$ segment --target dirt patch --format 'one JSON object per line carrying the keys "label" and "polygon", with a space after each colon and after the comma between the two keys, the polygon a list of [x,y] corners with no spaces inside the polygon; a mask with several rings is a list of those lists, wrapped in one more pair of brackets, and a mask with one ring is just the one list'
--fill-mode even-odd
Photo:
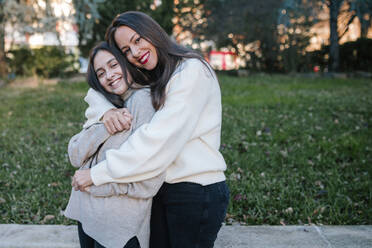
{"label": "dirt patch", "polygon": [[85,82],[86,80],[86,75],[84,74],[77,74],[73,76],[68,78],[62,79],[60,80],[63,81],[70,83]]}
{"label": "dirt patch", "polygon": [[56,85],[60,79],[59,78],[45,79],[40,78],[36,77],[30,77],[28,78],[18,78],[10,83],[10,87],[21,88],[35,88],[41,85]]}
{"label": "dirt patch", "polygon": [[[34,76],[35,77],[21,77],[17,78],[9,83],[10,88],[11,87],[18,88],[36,88],[42,85],[55,85],[62,81],[65,83],[73,83],[82,82],[86,81],[86,77],[85,74],[77,74],[73,76],[68,78],[55,78],[45,79]],[[3,81],[0,81],[0,87],[2,86],[1,82]]]}

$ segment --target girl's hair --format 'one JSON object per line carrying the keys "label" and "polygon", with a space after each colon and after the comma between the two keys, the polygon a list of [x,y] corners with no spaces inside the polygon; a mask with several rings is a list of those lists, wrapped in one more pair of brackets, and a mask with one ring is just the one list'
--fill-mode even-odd
{"label": "girl's hair", "polygon": [[106,42],[101,42],[90,51],[89,61],[87,73],[87,80],[90,87],[103,94],[111,103],[117,107],[123,107],[124,102],[121,98],[121,96],[107,92],[104,88],[100,83],[94,68],[94,59],[98,52],[103,50],[109,52],[115,57],[119,64],[123,73],[124,80],[130,89],[131,84],[129,84],[127,78],[128,78],[127,69],[128,62],[124,59],[120,51],[115,47],[111,46]]}
{"label": "girl's hair", "polygon": [[127,70],[133,77],[138,84],[149,85],[151,89],[152,101],[154,108],[157,110],[163,106],[165,101],[165,92],[166,86],[179,63],[184,58],[196,58],[203,62],[208,68],[210,68],[202,56],[194,51],[179,45],[171,39],[158,23],[149,16],[141,12],[133,11],[129,11],[118,15],[115,18],[107,30],[105,39],[109,42],[110,45],[116,47],[117,50],[121,50],[117,46],[115,40],[115,31],[121,26],[126,26],[132,29],[155,47],[158,57],[158,64],[153,70],[149,71],[141,68],[137,68],[129,63]]}

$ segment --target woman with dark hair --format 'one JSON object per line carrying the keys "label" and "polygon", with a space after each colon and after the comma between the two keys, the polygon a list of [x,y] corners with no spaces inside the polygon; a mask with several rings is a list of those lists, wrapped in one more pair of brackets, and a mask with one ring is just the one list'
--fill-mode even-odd
{"label": "woman with dark hair", "polygon": [[[150,218],[152,198],[164,182],[164,172],[154,177],[131,183],[110,183],[88,187],[83,192],[72,190],[69,202],[64,212],[65,216],[78,221],[78,231],[81,248],[113,247],[124,248],[145,248],[149,246],[150,225]],[[116,149],[140,126],[150,121],[155,111],[151,102],[150,89],[136,85],[126,70],[126,63],[118,50],[104,42],[92,49],[90,57],[87,77],[89,85],[104,96],[110,103],[119,108],[125,107],[131,112],[133,119],[129,130],[110,135],[103,123],[98,122],[84,127],[82,131],[71,138],[68,147],[68,151],[71,163],[81,171],[91,168],[105,159],[107,150]]]}
{"label": "woman with dark hair", "polygon": [[[128,72],[140,85],[147,85],[151,88],[152,103],[156,111],[151,121],[137,129],[130,138],[117,149],[109,150],[105,159],[90,170],[78,171],[74,176],[74,187],[81,190],[92,184],[97,185],[114,182],[130,182],[147,179],[156,176],[165,171],[167,178],[152,202],[150,247],[156,248],[171,247],[212,247],[225,217],[229,198],[229,194],[224,175],[226,164],[219,150],[220,143],[222,110],[220,87],[215,74],[209,65],[200,55],[173,42],[159,25],[150,17],[143,13],[131,11],[117,16],[107,30],[106,37],[110,44],[118,48],[129,63]],[[108,119],[120,110],[110,106],[94,91],[89,91],[88,96],[89,121],[94,122],[101,118]],[[113,121],[105,121],[105,126],[113,133],[122,130],[125,126]]]}

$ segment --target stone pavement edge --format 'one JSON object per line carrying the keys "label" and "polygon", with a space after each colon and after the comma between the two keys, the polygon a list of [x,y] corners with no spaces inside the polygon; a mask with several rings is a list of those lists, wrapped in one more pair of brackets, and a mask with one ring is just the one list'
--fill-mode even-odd
{"label": "stone pavement edge", "polygon": [[[318,226],[314,225],[306,226],[244,226],[236,225],[228,226],[224,225],[219,234],[214,248],[317,248],[372,248],[372,225],[360,226]],[[73,225],[69,226],[57,225],[30,225],[8,224],[0,224],[0,248],[79,248],[79,243],[77,233],[77,227]]]}

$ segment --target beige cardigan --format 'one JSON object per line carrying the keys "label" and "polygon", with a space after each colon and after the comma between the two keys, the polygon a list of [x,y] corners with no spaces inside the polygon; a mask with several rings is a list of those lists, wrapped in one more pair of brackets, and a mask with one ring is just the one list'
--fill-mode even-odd
{"label": "beige cardigan", "polygon": [[[161,186],[165,178],[165,173],[160,174],[147,180],[131,183],[111,183],[90,187],[89,193],[72,190],[69,202],[64,213],[66,217],[76,220],[81,222],[84,231],[102,245],[106,247],[118,247],[122,248],[130,238],[136,235],[142,248],[149,247],[150,219],[152,198]],[[128,109],[133,116],[132,126],[129,131],[118,133],[111,137],[102,123],[97,123],[84,128],[81,132],[71,138],[68,148],[69,157],[73,166],[85,169],[95,165],[99,162],[105,160],[107,150],[118,148],[141,125],[150,121],[155,111],[152,106],[149,89],[140,89],[134,91],[125,104]]]}

